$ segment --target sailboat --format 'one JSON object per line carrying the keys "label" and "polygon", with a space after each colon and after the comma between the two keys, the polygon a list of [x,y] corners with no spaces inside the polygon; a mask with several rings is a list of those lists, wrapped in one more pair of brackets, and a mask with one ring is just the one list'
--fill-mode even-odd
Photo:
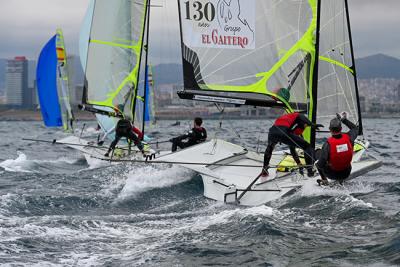
{"label": "sailboat", "polygon": [[[135,125],[144,131],[146,124],[150,119],[150,97],[147,62],[148,46],[148,24],[149,10],[147,1],[123,1],[91,0],[81,31],[80,46],[81,63],[85,70],[85,81],[81,109],[94,113],[101,128],[104,133],[111,132],[120,118],[126,118],[133,121]],[[71,136],[59,141],[66,143],[70,146],[83,152],[87,161],[95,161],[109,159],[104,157],[104,147],[96,147],[95,143],[87,141],[75,136]],[[127,145],[114,150],[112,158],[125,158],[139,154],[137,148]],[[144,71],[145,82],[141,82],[140,77]],[[114,132],[107,136],[113,140]],[[149,153],[155,152],[147,146]]]}
{"label": "sailboat", "polygon": [[61,29],[57,29],[56,33],[46,44],[41,51],[38,61],[36,76],[37,84],[37,90],[43,120],[46,127],[62,127],[65,131],[70,132],[72,131],[74,118],[70,102],[70,96],[68,72],[67,59],[63,34]]}
{"label": "sailboat", "polygon": [[[359,129],[359,136],[354,147],[351,179],[377,168],[381,165],[380,161],[366,155],[369,143],[363,136],[364,132],[359,97],[347,0],[310,0],[288,1],[260,0],[178,0],[184,81],[184,90],[178,93],[180,98],[194,100],[230,104],[279,108],[289,113],[297,111],[306,114],[312,122],[325,125],[339,112],[347,111],[350,120],[357,122]],[[190,147],[172,154],[159,157],[159,161],[176,163],[199,173],[203,180],[205,197],[216,200],[244,205],[259,205],[281,197],[312,180],[314,184],[317,177],[306,178],[296,173],[296,168],[293,160],[285,150],[273,154],[270,164],[275,166],[266,180],[259,176],[263,165],[263,155],[242,146],[219,139],[213,139],[207,142]],[[307,128],[303,136],[314,148],[318,147],[317,140],[322,133]]]}

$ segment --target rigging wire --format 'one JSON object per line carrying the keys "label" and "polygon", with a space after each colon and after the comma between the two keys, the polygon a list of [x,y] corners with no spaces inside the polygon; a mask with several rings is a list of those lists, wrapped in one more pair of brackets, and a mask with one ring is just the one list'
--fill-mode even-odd
{"label": "rigging wire", "polygon": [[[229,164],[215,163],[199,162],[195,162],[173,161],[153,160],[149,160],[127,159],[112,159],[100,158],[93,156],[93,158],[94,158],[105,161],[116,162],[138,163],[155,164],[168,164],[189,165],[197,165],[207,167],[211,166],[230,167],[237,167],[256,168],[260,168],[262,167],[261,163],[260,165],[234,164]],[[291,166],[287,166],[288,168],[295,169],[300,169],[300,168],[312,166],[313,165],[295,165]],[[279,168],[282,166],[277,165],[273,165],[269,167],[272,168]]]}

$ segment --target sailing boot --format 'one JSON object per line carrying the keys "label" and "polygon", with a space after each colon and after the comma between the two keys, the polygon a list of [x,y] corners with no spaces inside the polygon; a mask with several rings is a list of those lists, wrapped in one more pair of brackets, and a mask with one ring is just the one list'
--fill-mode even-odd
{"label": "sailing boot", "polygon": [[317,182],[319,186],[328,186],[329,184],[328,180],[326,179],[317,179]]}
{"label": "sailing boot", "polygon": [[260,175],[262,177],[268,177],[269,176],[268,167],[263,167],[262,171]]}

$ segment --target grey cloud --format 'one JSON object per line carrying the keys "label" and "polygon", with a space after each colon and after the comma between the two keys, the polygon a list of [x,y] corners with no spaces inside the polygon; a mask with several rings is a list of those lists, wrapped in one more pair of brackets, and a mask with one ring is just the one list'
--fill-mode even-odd
{"label": "grey cloud", "polygon": [[396,0],[385,0],[381,1],[373,0],[349,0],[349,6],[355,52],[356,56],[364,56],[377,53],[384,53],[390,55],[395,56],[400,58],[400,48],[398,44],[400,41],[400,18],[399,14],[400,10],[400,1]]}
{"label": "grey cloud", "polygon": [[[61,27],[64,31],[68,52],[78,54],[78,39],[80,26],[88,4],[89,0],[0,0],[0,57],[11,57],[15,55],[25,55],[33,59],[37,58],[40,49],[54,33],[57,27]],[[400,58],[400,14],[400,0],[349,0],[350,12],[356,57],[379,53],[385,53]],[[178,17],[176,0],[152,0],[152,4],[160,5],[164,7],[153,7],[151,17],[151,60],[158,62],[180,61],[180,50]],[[326,1],[338,1],[336,0],[322,0]]]}
{"label": "grey cloud", "polygon": [[[67,44],[67,49],[76,54],[77,48],[76,49],[79,32],[79,28],[88,4],[88,0],[71,0],[67,1],[55,0],[0,0],[0,35],[2,41],[0,45],[0,57],[11,57],[18,54],[27,56],[30,58],[36,58],[41,48],[50,37],[55,34],[55,30],[59,27],[63,29]],[[13,53],[11,48],[14,47]]]}

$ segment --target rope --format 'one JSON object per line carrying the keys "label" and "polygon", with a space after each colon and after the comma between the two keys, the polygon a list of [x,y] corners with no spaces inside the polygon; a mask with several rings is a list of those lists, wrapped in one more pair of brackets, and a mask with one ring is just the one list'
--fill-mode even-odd
{"label": "rope", "polygon": [[[224,118],[224,114],[225,108],[222,108],[219,103],[214,103],[221,115],[220,120],[220,129],[222,126],[222,119]],[[230,126],[233,131],[237,136],[239,139],[243,140],[239,133],[233,126],[230,120],[228,120],[228,122]]]}
{"label": "rope", "polygon": [[[197,162],[193,162],[171,161],[167,161],[151,160],[147,160],[125,159],[114,159],[96,158],[98,159],[106,161],[115,162],[124,162],[135,163],[156,164],[168,164],[189,165],[198,165],[211,166],[232,167],[240,167],[259,168],[263,166],[261,165],[255,165],[233,164],[225,164],[215,163]],[[293,166],[295,165],[291,166],[287,166],[288,168],[297,169],[305,167],[309,167],[311,165],[305,165],[297,166],[299,165]],[[278,168],[282,166],[274,165],[269,167],[271,168]]]}

